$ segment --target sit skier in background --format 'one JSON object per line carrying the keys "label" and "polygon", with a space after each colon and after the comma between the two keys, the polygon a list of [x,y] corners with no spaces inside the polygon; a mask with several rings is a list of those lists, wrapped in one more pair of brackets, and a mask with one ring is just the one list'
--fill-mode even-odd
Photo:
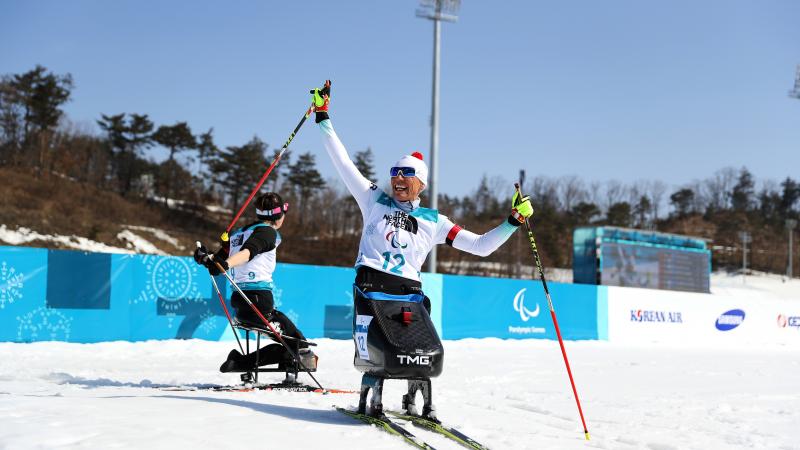
{"label": "sit skier in background", "polygon": [[359,206],[363,220],[363,229],[355,266],[357,270],[354,286],[354,341],[356,348],[354,363],[357,369],[363,372],[359,405],[359,412],[365,415],[368,392],[372,390],[369,414],[380,417],[383,413],[382,396],[383,381],[387,378],[408,379],[408,391],[403,397],[403,408],[410,414],[417,414],[415,400],[418,390],[425,400],[421,415],[436,420],[432,399],[430,378],[441,374],[443,362],[443,347],[430,318],[430,300],[423,294],[420,276],[421,267],[434,245],[445,244],[476,255],[487,256],[501,246],[534,211],[528,197],[520,198],[518,193],[513,195],[511,215],[495,228],[481,235],[464,230],[436,210],[421,207],[419,195],[427,185],[428,169],[420,153],[402,156],[389,170],[390,180],[390,196],[359,172],[334,130],[328,114],[330,99],[330,80],[322,88],[312,90],[316,121],[322,130],[324,145],[339,175]]}
{"label": "sit skier in background", "polygon": [[[207,267],[212,277],[222,274],[215,262],[227,271],[231,270],[233,279],[248,298],[279,333],[296,339],[286,339],[286,344],[292,347],[292,351],[301,358],[303,366],[308,369],[315,369],[317,357],[308,349],[308,345],[297,340],[305,340],[303,334],[287,316],[274,308],[273,290],[274,286],[272,276],[276,266],[276,251],[282,240],[278,230],[283,225],[288,206],[277,193],[266,193],[257,198],[255,204],[257,221],[234,231],[226,243],[212,255],[201,245],[194,254],[195,261]],[[289,351],[280,343],[273,343],[255,352],[243,355],[236,349],[232,350],[220,368],[220,372],[243,372],[253,369],[258,361],[259,366],[277,364],[288,372],[286,382],[295,382],[299,366]],[[263,329],[268,328],[238,292],[234,291],[231,297],[231,304],[235,310],[236,320],[243,325]]]}

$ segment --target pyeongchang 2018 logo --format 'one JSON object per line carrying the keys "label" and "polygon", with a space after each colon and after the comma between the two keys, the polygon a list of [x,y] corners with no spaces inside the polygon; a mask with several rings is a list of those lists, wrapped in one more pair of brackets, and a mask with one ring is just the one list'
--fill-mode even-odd
{"label": "pyeongchang 2018 logo", "polygon": [[742,324],[745,318],[745,311],[738,309],[734,309],[723,313],[718,317],[715,323],[715,327],[720,331],[728,331],[738,327],[738,326]]}
{"label": "pyeongchang 2018 logo", "polygon": [[[540,313],[540,309],[538,301],[534,310],[531,310],[526,307],[524,301],[526,288],[523,288],[514,296],[513,305],[514,310],[519,314],[520,318],[523,322],[527,322],[532,318],[538,317]],[[542,327],[530,327],[508,326],[508,332],[514,334],[542,334],[546,332],[546,329]]]}
{"label": "pyeongchang 2018 logo", "polygon": [[630,310],[630,322],[665,323],[683,323],[682,318],[682,313],[678,311],[667,311],[645,310],[638,309],[638,310]]}

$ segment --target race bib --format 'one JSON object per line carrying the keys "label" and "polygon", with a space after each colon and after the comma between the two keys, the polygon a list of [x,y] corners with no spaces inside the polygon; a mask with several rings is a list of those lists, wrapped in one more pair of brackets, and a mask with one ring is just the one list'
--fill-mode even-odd
{"label": "race bib", "polygon": [[366,361],[369,361],[369,354],[367,344],[367,340],[368,328],[374,316],[357,315],[356,319],[355,332],[354,338],[358,353],[360,358]]}

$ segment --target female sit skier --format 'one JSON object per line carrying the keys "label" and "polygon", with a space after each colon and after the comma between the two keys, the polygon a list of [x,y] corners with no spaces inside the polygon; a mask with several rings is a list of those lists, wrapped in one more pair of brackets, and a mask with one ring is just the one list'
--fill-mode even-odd
{"label": "female sit skier", "polygon": [[369,414],[381,417],[383,413],[381,396],[384,378],[408,379],[408,393],[403,396],[403,407],[410,414],[416,414],[415,399],[418,390],[424,397],[423,416],[436,420],[431,397],[431,379],[442,372],[443,348],[430,319],[430,301],[422,292],[420,270],[433,245],[444,244],[476,255],[487,256],[500,247],[534,211],[528,198],[513,194],[511,215],[495,228],[480,236],[463,229],[435,210],[420,207],[419,195],[427,184],[428,169],[420,153],[403,156],[390,169],[390,196],[362,175],[353,163],[334,130],[328,114],[330,99],[330,79],[323,88],[312,90],[316,122],[322,131],[324,145],[339,175],[359,206],[363,220],[363,229],[355,264],[356,272],[354,287],[354,341],[356,348],[354,363],[357,369],[363,372],[359,412],[366,413],[367,394],[372,389]]}
{"label": "female sit skier", "polygon": [[[208,268],[211,275],[215,276],[221,273],[215,262],[219,263],[226,272],[231,267],[232,278],[248,298],[279,333],[305,341],[303,334],[287,316],[274,308],[272,275],[276,265],[276,250],[282,241],[278,230],[283,224],[288,206],[277,193],[266,193],[257,198],[255,202],[257,221],[235,231],[231,234],[229,242],[211,256],[203,245],[195,251],[195,260]],[[297,363],[290,352],[281,344],[273,343],[255,352],[243,355],[236,349],[232,350],[220,368],[220,372],[245,372],[254,368],[257,360],[259,365],[277,364],[286,369],[286,383],[294,383],[298,370]],[[268,328],[237,291],[233,291],[231,299],[237,321],[243,325],[264,329]],[[293,339],[284,340],[300,358],[307,369],[315,369],[317,357],[308,349],[308,345]]]}

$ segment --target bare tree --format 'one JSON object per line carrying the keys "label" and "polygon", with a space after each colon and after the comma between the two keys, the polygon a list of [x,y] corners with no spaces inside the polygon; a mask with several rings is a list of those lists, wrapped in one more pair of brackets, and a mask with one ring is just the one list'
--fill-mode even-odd
{"label": "bare tree", "polygon": [[602,183],[599,181],[591,181],[589,185],[589,191],[588,193],[589,203],[596,205],[599,208],[603,208],[603,202],[601,201],[602,193]]}
{"label": "bare tree", "polygon": [[575,175],[562,176],[558,181],[558,188],[560,195],[560,202],[565,211],[571,211],[574,205],[582,201],[586,200],[587,195],[583,180],[579,177]]}
{"label": "bare tree", "polygon": [[738,171],[730,166],[717,171],[711,178],[706,179],[705,184],[705,190],[708,202],[708,207],[715,210],[720,210],[727,209],[730,205],[730,194],[737,178]]}
{"label": "bare tree", "polygon": [[704,183],[698,180],[694,180],[686,185],[695,193],[692,202],[691,207],[691,211],[695,213],[701,213],[705,210],[707,203],[707,196],[704,187]]}
{"label": "bare tree", "polygon": [[623,184],[617,180],[610,180],[605,183],[605,200],[604,207],[607,212],[612,205],[619,203],[623,201],[625,197],[625,188]]}
{"label": "bare tree", "polygon": [[663,182],[659,180],[654,180],[648,184],[647,190],[648,192],[652,207],[652,219],[655,223],[659,218],[659,212],[660,206],[668,189],[667,185]]}

